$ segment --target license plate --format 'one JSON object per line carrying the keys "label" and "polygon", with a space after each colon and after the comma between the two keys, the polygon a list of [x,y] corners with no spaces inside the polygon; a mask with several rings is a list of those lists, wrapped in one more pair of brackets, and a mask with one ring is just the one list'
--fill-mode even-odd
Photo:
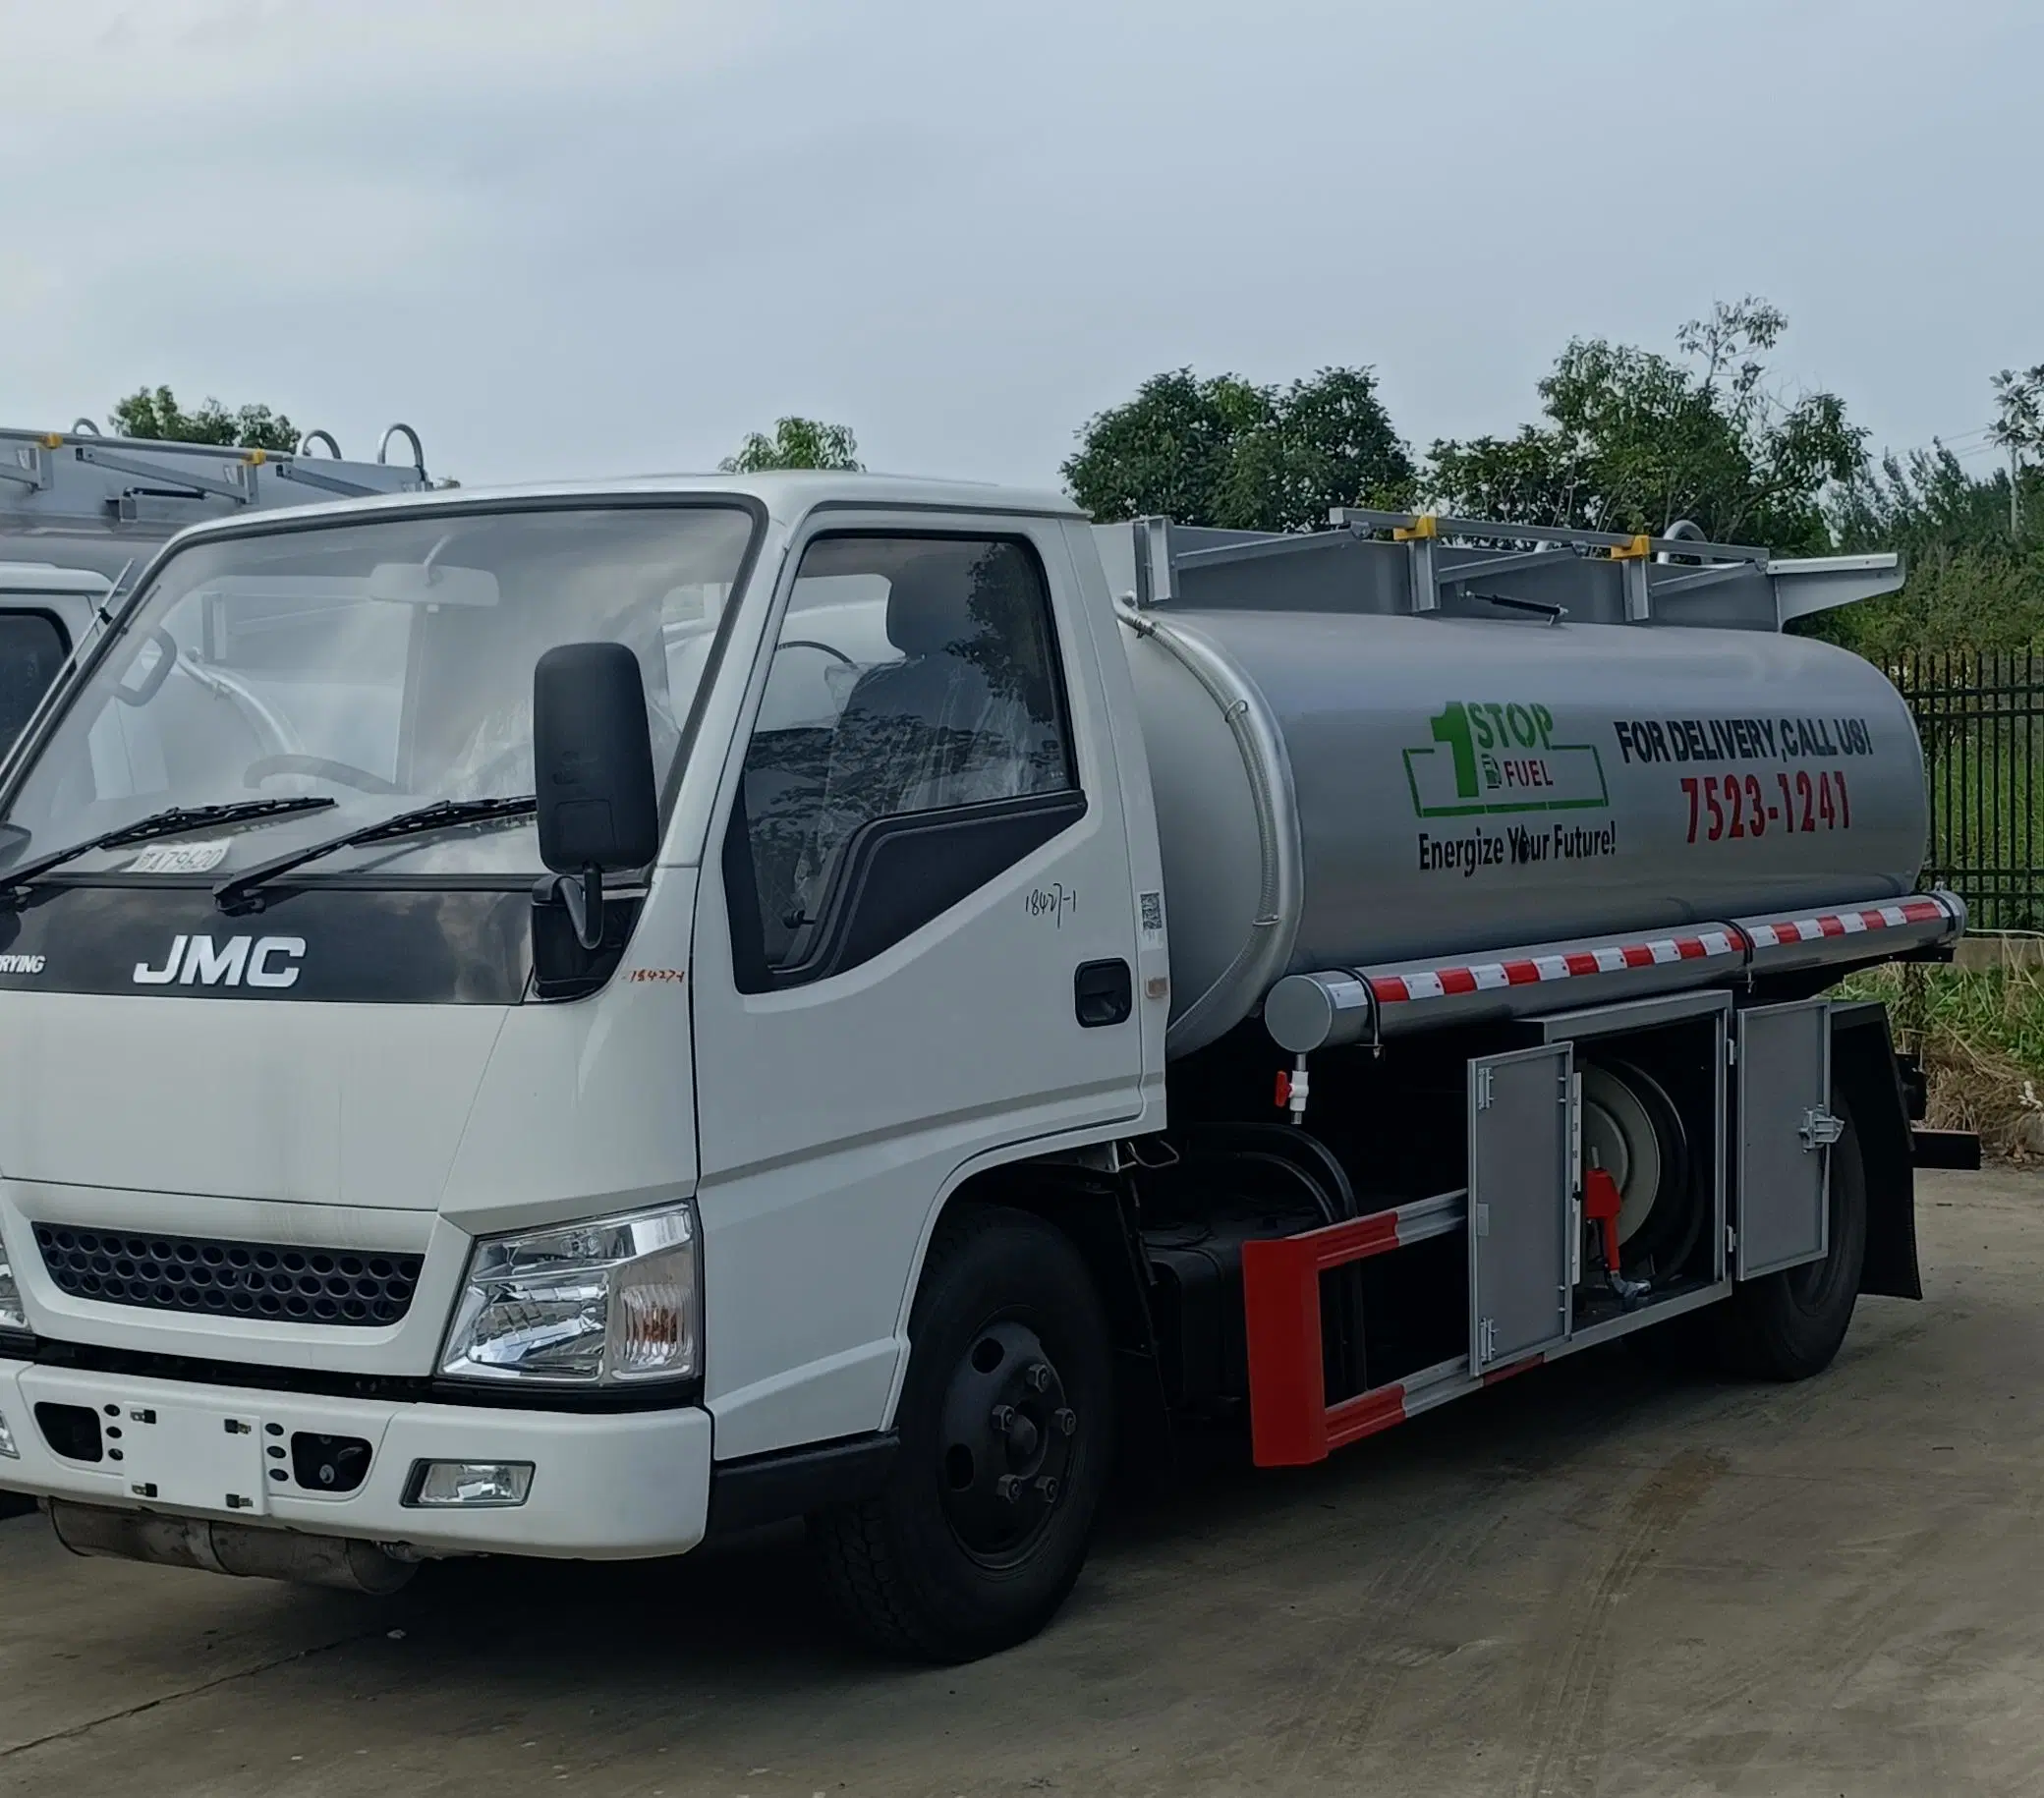
{"label": "license plate", "polygon": [[122,871],[132,873],[171,874],[207,872],[218,867],[225,858],[231,845],[227,839],[174,844],[153,844],[143,849]]}
{"label": "license plate", "polygon": [[104,1419],[107,1447],[121,1450],[121,1467],[130,1496],[142,1502],[246,1516],[266,1511],[264,1439],[259,1420],[253,1414],[216,1407],[151,1400],[123,1401],[117,1419]]}

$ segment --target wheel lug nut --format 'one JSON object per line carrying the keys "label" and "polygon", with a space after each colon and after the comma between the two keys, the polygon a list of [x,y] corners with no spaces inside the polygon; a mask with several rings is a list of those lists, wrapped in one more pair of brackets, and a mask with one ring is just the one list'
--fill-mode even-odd
{"label": "wheel lug nut", "polygon": [[996,1483],[996,1494],[1002,1500],[1011,1503],[1019,1501],[1025,1483],[1021,1476],[1010,1474],[1001,1476]]}
{"label": "wheel lug nut", "polygon": [[1047,1363],[1039,1362],[1028,1369],[1025,1377],[1027,1384],[1035,1391],[1042,1393],[1049,1389],[1054,1377],[1050,1368]]}
{"label": "wheel lug nut", "polygon": [[1054,1414],[1053,1422],[1061,1433],[1068,1437],[1074,1434],[1078,1427],[1078,1420],[1074,1411],[1068,1407],[1058,1409]]}
{"label": "wheel lug nut", "polygon": [[994,1408],[991,1419],[992,1428],[997,1433],[1005,1434],[1012,1429],[1016,1414],[1013,1406],[1003,1404]]}
{"label": "wheel lug nut", "polygon": [[1036,1481],[1036,1489],[1046,1503],[1055,1503],[1059,1492],[1059,1481],[1053,1476],[1043,1476]]}

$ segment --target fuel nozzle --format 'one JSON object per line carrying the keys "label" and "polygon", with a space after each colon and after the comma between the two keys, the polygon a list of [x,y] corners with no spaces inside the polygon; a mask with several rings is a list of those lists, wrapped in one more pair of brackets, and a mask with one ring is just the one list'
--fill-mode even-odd
{"label": "fuel nozzle", "polygon": [[1583,1202],[1585,1218],[1598,1226],[1604,1264],[1609,1272],[1616,1276],[1619,1266],[1618,1219],[1621,1208],[1621,1195],[1614,1177],[1600,1165],[1593,1165],[1585,1172]]}
{"label": "fuel nozzle", "polygon": [[1585,1219],[1596,1224],[1609,1286],[1628,1311],[1638,1304],[1649,1292],[1649,1282],[1624,1278],[1620,1268],[1620,1249],[1618,1227],[1622,1199],[1618,1183],[1608,1170],[1596,1163],[1593,1151],[1593,1164],[1584,1172],[1583,1207]]}

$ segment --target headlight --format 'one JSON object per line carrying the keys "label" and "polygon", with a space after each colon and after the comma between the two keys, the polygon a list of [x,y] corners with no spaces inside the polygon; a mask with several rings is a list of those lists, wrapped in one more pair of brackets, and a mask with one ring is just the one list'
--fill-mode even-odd
{"label": "headlight", "polygon": [[17,1282],[13,1274],[4,1243],[0,1243],[0,1329],[27,1331],[27,1321]]}
{"label": "headlight", "polygon": [[693,1377],[701,1370],[699,1227],[692,1200],[657,1210],[477,1242],[440,1369],[445,1377],[564,1384],[602,1384]]}

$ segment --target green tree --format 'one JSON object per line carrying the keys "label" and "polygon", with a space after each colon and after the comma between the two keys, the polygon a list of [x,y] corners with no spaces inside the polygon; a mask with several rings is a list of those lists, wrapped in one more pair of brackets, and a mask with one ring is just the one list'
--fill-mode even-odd
{"label": "green tree", "polygon": [[1996,420],[1987,429],[1990,440],[2016,453],[2044,451],[2044,364],[2019,371],[2004,369],[1991,379],[1997,414]]}
{"label": "green tree", "polygon": [[2006,470],[1976,479],[1949,448],[1938,442],[1902,457],[1891,452],[1842,485],[1830,513],[1838,547],[1848,550],[1896,549],[1915,559],[1942,550],[1955,551],[2007,542],[2010,489]]}
{"label": "green tree", "polygon": [[1717,304],[1710,315],[1680,328],[1675,357],[1600,339],[1572,339],[1539,388],[1544,419],[1508,436],[1435,443],[1426,484],[1431,502],[1452,513],[1610,531],[1660,533],[1680,518],[1691,519],[1715,541],[1758,541],[1786,551],[1821,549],[1830,542],[1824,502],[1864,468],[1863,431],[1847,422],[1843,400],[1828,391],[1782,398],[1770,383],[1767,358],[1787,332],[1787,315],[1761,299]]}
{"label": "green tree", "polygon": [[1262,531],[1297,531],[1321,526],[1334,505],[1402,500],[1414,475],[1409,453],[1391,425],[1368,367],[1328,367],[1284,387],[1259,386],[1231,373],[1200,378],[1188,367],[1153,375],[1126,404],[1096,415],[1078,433],[1080,447],[1061,467],[1067,488],[1082,507],[1102,521],[1161,514],[1188,524]]}
{"label": "green tree", "polygon": [[122,435],[135,438],[212,444],[289,453],[298,449],[299,433],[288,418],[263,405],[246,405],[232,412],[216,399],[208,398],[193,413],[182,411],[168,385],[152,390],[144,387],[117,403],[109,419],[110,427]]}
{"label": "green tree", "polygon": [[2022,533],[2022,462],[2025,451],[2033,457],[2044,448],[2044,364],[2019,371],[2004,369],[1992,378],[1997,417],[1986,432],[1990,441],[2008,450],[2010,458],[2010,534],[2013,539]]}
{"label": "green tree", "polygon": [[747,474],[777,470],[808,470],[862,471],[855,435],[849,427],[799,417],[783,417],[777,421],[772,434],[749,432],[737,453],[718,464],[722,472]]}
{"label": "green tree", "polygon": [[1822,633],[1874,659],[1890,663],[1914,652],[1959,650],[1999,653],[2030,649],[2044,640],[2044,470],[2019,468],[2015,507],[2008,469],[1978,479],[1942,444],[1901,458],[1891,454],[1846,484],[1832,507],[1836,543],[1844,550],[1898,550],[1904,556],[1909,579],[1898,593],[1821,616]]}

